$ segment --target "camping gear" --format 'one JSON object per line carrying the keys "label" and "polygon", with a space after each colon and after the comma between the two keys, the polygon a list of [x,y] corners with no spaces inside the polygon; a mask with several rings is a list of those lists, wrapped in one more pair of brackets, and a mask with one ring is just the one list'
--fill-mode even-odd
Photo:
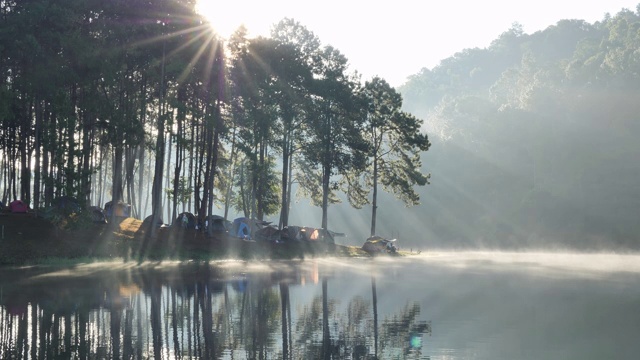
{"label": "camping gear", "polygon": [[[152,225],[153,215],[148,215],[143,221],[142,227],[143,226],[148,226]],[[165,225],[162,218],[160,217],[159,216],[156,220],[156,227],[162,227]]]}
{"label": "camping gear", "polygon": [[114,204],[111,200],[104,205],[105,214],[109,219],[113,216],[122,217],[129,217],[131,213],[131,205],[120,201]]}
{"label": "camping gear", "polygon": [[89,210],[91,219],[95,223],[100,223],[104,224],[107,223],[107,219],[102,209],[96,206],[92,206],[87,209]]}
{"label": "camping gear", "polygon": [[387,239],[380,236],[375,235],[368,238],[363,245],[362,249],[370,254],[397,253],[397,248],[394,243],[397,239]]}
{"label": "camping gear", "polygon": [[172,225],[187,229],[196,229],[197,221],[197,220],[196,216],[192,213],[188,212],[184,212],[182,213],[181,213],[177,216],[176,221],[174,221]]}
{"label": "camping gear", "polygon": [[233,226],[231,222],[218,215],[211,215],[207,217],[208,230],[214,233],[224,233],[228,232],[230,227]]}
{"label": "camping gear", "polygon": [[64,196],[56,198],[52,202],[52,206],[58,214],[62,214],[66,216],[75,213],[79,213],[82,209],[78,200],[73,197],[69,196]]}
{"label": "camping gear", "polygon": [[28,206],[21,200],[15,200],[10,203],[9,207],[11,212],[14,213],[26,213],[28,210]]}
{"label": "camping gear", "polygon": [[274,226],[266,226],[256,231],[254,236],[255,240],[260,241],[281,242],[281,231]]}
{"label": "camping gear", "polygon": [[311,241],[316,241],[328,243],[335,243],[333,235],[334,233],[322,228],[318,228],[304,227],[303,229],[306,240]]}
{"label": "camping gear", "polygon": [[255,219],[251,219],[243,217],[238,218],[234,219],[230,231],[230,235],[237,238],[246,239],[252,239],[256,233],[256,232],[270,224],[270,222]]}
{"label": "camping gear", "polygon": [[305,232],[304,232],[302,227],[298,226],[288,226],[284,228],[283,229],[281,235],[281,239],[285,241],[286,242],[292,242],[296,241],[298,242],[302,241],[306,241]]}

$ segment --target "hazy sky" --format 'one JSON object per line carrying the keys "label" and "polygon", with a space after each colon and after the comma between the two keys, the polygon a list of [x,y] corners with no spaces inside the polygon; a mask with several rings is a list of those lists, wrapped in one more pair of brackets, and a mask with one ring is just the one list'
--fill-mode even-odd
{"label": "hazy sky", "polygon": [[482,1],[460,0],[396,0],[384,2],[375,1],[333,0],[311,1],[289,0],[200,0],[203,12],[219,30],[223,36],[227,36],[243,22],[252,35],[268,35],[271,26],[285,17],[293,18],[315,33],[325,45],[330,44],[342,52],[349,60],[351,70],[357,70],[366,80],[378,74],[394,86],[400,86],[407,77],[420,71],[422,67],[433,68],[442,60],[465,48],[486,47],[515,22],[522,24],[526,34],[544,29],[562,19],[582,19],[592,23],[603,19],[605,13],[617,14],[623,7],[634,11],[640,0],[488,0]]}

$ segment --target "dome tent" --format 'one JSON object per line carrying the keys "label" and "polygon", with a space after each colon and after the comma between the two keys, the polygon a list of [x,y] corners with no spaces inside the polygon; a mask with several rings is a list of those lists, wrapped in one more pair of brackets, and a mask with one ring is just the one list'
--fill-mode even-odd
{"label": "dome tent", "polygon": [[28,210],[28,206],[21,200],[13,200],[9,205],[10,211],[13,213],[26,213]]}

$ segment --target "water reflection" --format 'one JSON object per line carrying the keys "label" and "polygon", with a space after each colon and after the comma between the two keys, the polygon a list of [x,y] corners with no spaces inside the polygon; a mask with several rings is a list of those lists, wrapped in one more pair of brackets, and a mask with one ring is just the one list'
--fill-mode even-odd
{"label": "water reflection", "polygon": [[342,359],[583,359],[637,359],[640,349],[640,256],[631,254],[487,253],[431,253],[399,259],[323,259],[283,262],[222,262],[211,264],[150,263],[146,264],[94,264],[62,269],[30,268],[0,269],[0,358],[26,359]]}
{"label": "water reflection", "polygon": [[130,264],[86,265],[65,269],[22,268],[0,270],[0,358],[43,359],[71,358],[92,359],[324,359],[428,358],[422,354],[422,339],[431,333],[431,324],[420,317],[421,306],[416,302],[400,302],[383,314],[378,314],[376,277],[370,273],[364,278],[371,278],[370,294],[359,284],[364,291],[350,297],[332,287],[332,283],[346,280],[332,267],[308,261],[302,262],[242,263],[238,262],[211,264],[145,264],[137,267]]}

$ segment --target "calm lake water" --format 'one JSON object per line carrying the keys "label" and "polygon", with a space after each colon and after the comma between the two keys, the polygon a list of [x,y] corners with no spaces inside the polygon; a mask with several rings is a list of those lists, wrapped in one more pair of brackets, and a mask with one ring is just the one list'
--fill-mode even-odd
{"label": "calm lake water", "polygon": [[30,268],[0,269],[0,358],[26,359],[440,359],[639,359],[640,347],[640,255],[467,252],[434,252],[402,258],[384,259],[320,259],[301,261],[188,263],[110,263],[80,265],[64,269]]}

